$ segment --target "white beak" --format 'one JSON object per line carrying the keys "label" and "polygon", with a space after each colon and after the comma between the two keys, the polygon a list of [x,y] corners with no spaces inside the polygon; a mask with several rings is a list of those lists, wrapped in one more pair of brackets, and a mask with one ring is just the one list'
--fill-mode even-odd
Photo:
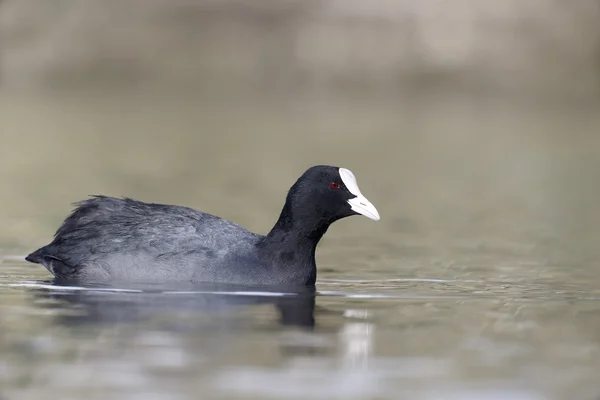
{"label": "white beak", "polygon": [[347,201],[351,206],[352,210],[371,219],[376,221],[380,219],[380,215],[374,205],[367,200],[364,196],[360,195]]}
{"label": "white beak", "polygon": [[344,168],[340,168],[339,172],[342,180],[347,189],[356,197],[348,200],[352,210],[371,219],[376,221],[380,219],[380,215],[375,207],[366,197],[362,195],[358,187],[356,179],[353,173],[349,170]]}

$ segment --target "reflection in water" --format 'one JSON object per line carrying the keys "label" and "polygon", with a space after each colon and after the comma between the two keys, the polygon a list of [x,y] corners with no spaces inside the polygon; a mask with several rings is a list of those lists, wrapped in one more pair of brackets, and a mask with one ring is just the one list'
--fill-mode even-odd
{"label": "reflection in water", "polygon": [[[51,306],[55,309],[65,310],[64,302],[68,304],[67,310],[75,310],[76,313],[59,314],[58,319],[65,324],[92,323],[103,324],[140,322],[168,316],[182,322],[195,321],[200,313],[210,316],[211,324],[215,321],[225,324],[229,315],[249,306],[270,305],[278,309],[281,325],[314,328],[314,310],[315,306],[314,287],[297,292],[283,292],[247,287],[220,285],[191,285],[175,290],[155,285],[151,288],[142,286],[123,288],[101,288],[89,289],[77,287],[45,285],[35,291],[35,296],[40,300],[52,300],[60,302]],[[194,328],[202,329],[202,325]],[[185,329],[193,328],[186,325]],[[33,287],[40,286],[33,283]]]}
{"label": "reflection in water", "polygon": [[[350,368],[360,368],[364,369],[368,368],[368,363],[373,344],[373,331],[375,328],[374,324],[365,322],[347,322],[340,331],[341,341],[343,348],[343,362]],[[347,309],[343,316],[357,320],[362,319],[367,319],[368,314],[368,310],[363,310]]]}
{"label": "reflection in water", "polygon": [[[25,388],[11,387],[10,393],[33,399],[49,389],[67,399],[77,398],[90,389],[92,399],[101,398],[107,391],[120,398],[185,399],[199,391],[234,396],[280,399],[382,398],[421,399],[512,399],[535,400],[560,398],[574,380],[585,382],[597,373],[600,344],[597,335],[598,295],[581,300],[579,290],[586,286],[563,286],[558,294],[553,292],[560,286],[434,279],[397,279],[348,283],[327,280],[333,295],[320,293],[262,292],[236,287],[189,287],[182,290],[161,287],[109,288],[66,287],[37,281],[17,282],[0,287],[0,294],[5,300],[0,317],[10,315],[11,295],[28,294],[26,308],[17,310],[20,325],[0,333],[0,345],[9,346],[3,350],[20,368],[1,378],[13,382],[26,380],[33,383]],[[595,388],[585,384],[577,393],[590,394]]]}

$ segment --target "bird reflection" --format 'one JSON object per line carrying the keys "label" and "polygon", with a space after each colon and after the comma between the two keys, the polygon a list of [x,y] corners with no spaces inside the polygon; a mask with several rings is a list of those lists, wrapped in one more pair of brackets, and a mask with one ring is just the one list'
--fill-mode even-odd
{"label": "bird reflection", "polygon": [[178,285],[176,290],[167,286],[147,285],[138,285],[134,287],[104,286],[85,287],[69,286],[59,281],[51,281],[34,291],[38,300],[57,311],[57,317],[61,323],[68,325],[85,324],[145,323],[159,320],[168,325],[170,329],[201,328],[232,326],[247,323],[257,316],[254,306],[273,306],[278,313],[281,326],[294,326],[312,330],[314,328],[315,288],[279,288],[275,291],[271,288],[249,287],[226,285],[189,285],[185,287]]}

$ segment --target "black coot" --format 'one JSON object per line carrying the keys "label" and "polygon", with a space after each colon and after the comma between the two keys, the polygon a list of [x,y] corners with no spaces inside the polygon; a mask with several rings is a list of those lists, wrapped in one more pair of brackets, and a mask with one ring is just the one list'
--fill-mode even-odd
{"label": "black coot", "polygon": [[345,217],[360,214],[379,221],[379,215],[375,207],[362,195],[352,172],[347,169],[330,166],[315,166],[308,169],[289,190],[283,210],[271,231],[265,236],[249,232],[240,226],[224,219],[185,207],[145,203],[134,200],[97,196],[81,202],[58,230],[52,243],[28,255],[25,260],[43,265],[56,277],[64,280],[93,283],[126,282],[205,282],[259,285],[314,285],[316,278],[315,250],[319,241],[333,222]]}

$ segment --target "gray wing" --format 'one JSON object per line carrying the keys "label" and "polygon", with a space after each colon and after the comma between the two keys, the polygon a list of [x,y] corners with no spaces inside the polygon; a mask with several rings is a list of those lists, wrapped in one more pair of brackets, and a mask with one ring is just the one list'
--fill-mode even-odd
{"label": "gray wing", "polygon": [[76,208],[57,231],[53,242],[28,256],[28,260],[42,264],[57,276],[67,278],[75,277],[97,281],[163,281],[203,280],[220,281],[220,275],[228,273],[221,267],[233,259],[249,253],[259,237],[234,223],[212,215],[184,207],[145,203],[129,199],[119,199],[101,196],[97,196],[77,204]]}

